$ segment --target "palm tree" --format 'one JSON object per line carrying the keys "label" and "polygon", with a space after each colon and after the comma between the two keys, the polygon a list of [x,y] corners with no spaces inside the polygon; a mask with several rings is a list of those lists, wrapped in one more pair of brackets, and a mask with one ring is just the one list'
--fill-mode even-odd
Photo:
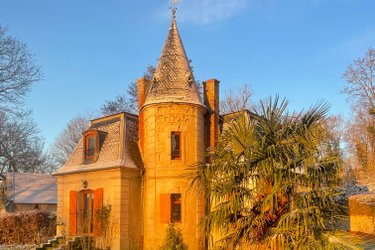
{"label": "palm tree", "polygon": [[245,115],[232,121],[225,126],[217,147],[213,150],[210,163],[199,165],[195,174],[193,185],[205,193],[210,208],[202,222],[205,232],[209,235],[215,235],[215,248],[224,249],[247,248],[244,246],[259,245],[273,249],[325,249],[336,246],[340,240],[332,235],[338,217],[343,214],[343,209],[335,202],[334,197],[337,193],[334,187],[338,180],[337,176],[339,164],[337,151],[329,149],[323,124],[329,107],[325,103],[317,104],[306,112],[287,114],[288,101],[277,98],[273,101],[271,97],[267,103],[261,102],[260,107],[255,113],[256,120]]}

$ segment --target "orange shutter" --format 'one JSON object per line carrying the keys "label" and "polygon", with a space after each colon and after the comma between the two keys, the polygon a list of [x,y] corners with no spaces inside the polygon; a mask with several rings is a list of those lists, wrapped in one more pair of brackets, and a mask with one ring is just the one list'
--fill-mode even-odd
{"label": "orange shutter", "polygon": [[101,220],[102,220],[101,216],[101,212],[103,205],[103,188],[99,188],[94,191],[94,206],[93,210],[94,220],[94,235],[100,235],[101,233]]}
{"label": "orange shutter", "polygon": [[160,223],[170,223],[171,205],[170,194],[160,194]]}
{"label": "orange shutter", "polygon": [[77,232],[77,192],[75,191],[70,191],[70,201],[69,212],[70,210],[69,231],[71,236],[75,236]]}

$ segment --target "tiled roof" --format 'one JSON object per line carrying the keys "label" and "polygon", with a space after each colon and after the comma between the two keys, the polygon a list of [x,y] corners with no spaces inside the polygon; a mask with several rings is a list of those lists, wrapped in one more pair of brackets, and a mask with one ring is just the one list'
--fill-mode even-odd
{"label": "tiled roof", "polygon": [[11,174],[7,174],[7,181],[8,199],[12,199],[10,191],[14,189],[14,203],[19,204],[57,204],[57,188],[56,177],[46,174],[24,173],[15,173],[13,178],[13,174],[9,173]]}
{"label": "tiled roof", "polygon": [[203,105],[199,93],[183,44],[178,30],[175,18],[173,17],[170,29],[157,67],[144,104],[147,105],[155,103],[172,102],[183,102]]}
{"label": "tiled roof", "polygon": [[118,167],[123,167],[135,169],[143,167],[137,143],[138,131],[138,116],[126,113],[120,113],[109,116],[92,120],[88,129],[95,129],[105,133],[105,136],[101,138],[99,153],[97,160],[91,163],[85,163],[83,159],[84,153],[84,144],[83,139],[80,140],[67,162],[58,170],[53,174],[57,175],[77,172],[81,172]]}

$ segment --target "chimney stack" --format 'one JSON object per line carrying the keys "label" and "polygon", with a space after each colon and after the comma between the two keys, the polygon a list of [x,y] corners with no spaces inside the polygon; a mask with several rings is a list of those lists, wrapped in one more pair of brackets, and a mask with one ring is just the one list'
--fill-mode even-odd
{"label": "chimney stack", "polygon": [[138,91],[138,104],[139,118],[139,122],[138,126],[139,130],[139,141],[140,145],[141,153],[143,156],[144,148],[144,127],[143,112],[141,112],[141,109],[144,103],[147,96],[148,90],[151,83],[151,81],[144,77],[138,79],[137,83]]}
{"label": "chimney stack", "polygon": [[206,147],[213,148],[217,145],[219,134],[219,81],[216,79],[211,79],[204,82],[203,83],[204,99],[204,103],[209,109],[209,113],[206,117],[206,134],[207,132],[206,141]]}

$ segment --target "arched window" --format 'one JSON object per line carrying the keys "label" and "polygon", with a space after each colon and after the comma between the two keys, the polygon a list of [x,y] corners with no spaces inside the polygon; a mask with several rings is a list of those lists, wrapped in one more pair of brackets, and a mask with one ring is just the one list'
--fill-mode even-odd
{"label": "arched window", "polygon": [[99,139],[100,139],[98,130],[89,130],[83,133],[84,143],[84,162],[87,163],[91,163],[96,161],[99,153]]}

